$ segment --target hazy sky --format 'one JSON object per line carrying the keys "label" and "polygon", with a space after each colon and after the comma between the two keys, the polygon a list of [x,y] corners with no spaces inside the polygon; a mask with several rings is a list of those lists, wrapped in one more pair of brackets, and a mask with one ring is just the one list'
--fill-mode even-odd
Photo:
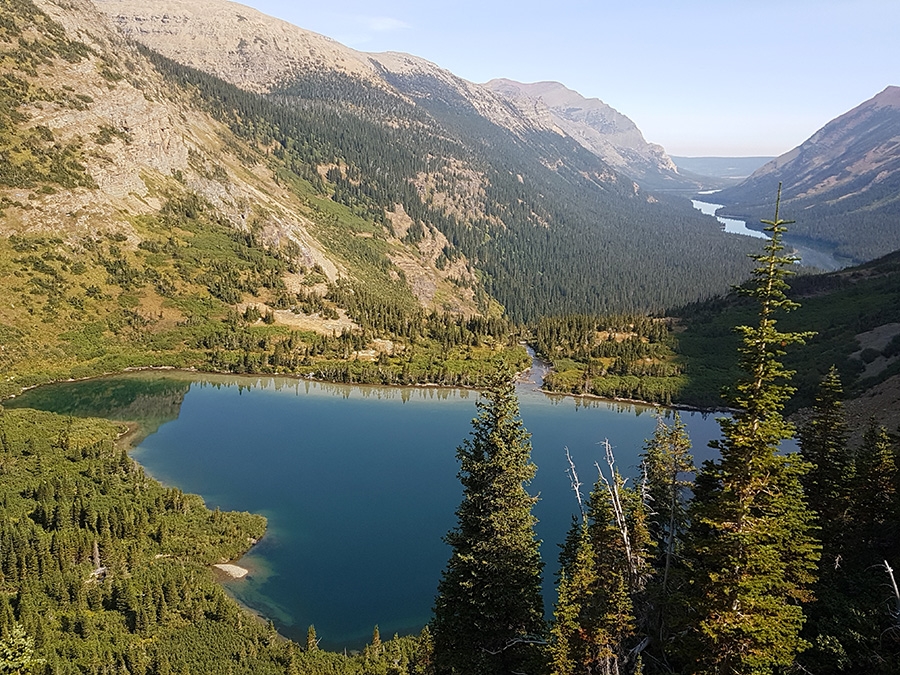
{"label": "hazy sky", "polygon": [[824,124],[891,85],[900,85],[900,0],[561,0],[536,2],[532,0],[326,0],[246,0],[242,3],[362,51],[401,51],[423,57],[470,81],[483,82],[499,76],[525,82],[556,80],[588,97],[598,97],[635,121],[647,140],[662,144],[671,155],[778,155],[800,144]]}

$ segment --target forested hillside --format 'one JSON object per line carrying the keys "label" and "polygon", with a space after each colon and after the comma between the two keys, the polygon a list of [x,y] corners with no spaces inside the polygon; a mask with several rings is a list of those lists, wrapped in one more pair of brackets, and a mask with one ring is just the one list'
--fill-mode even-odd
{"label": "forested hillside", "polygon": [[[392,211],[398,237],[386,212],[373,213],[340,203],[347,184],[338,170],[330,182],[313,170],[266,151],[232,133],[190,102],[192,94],[171,87],[141,54],[103,26],[103,19],[88,3],[47,7],[54,17],[26,0],[2,5],[3,126],[0,133],[4,156],[0,187],[0,282],[5,301],[0,309],[0,396],[36,383],[148,366],[194,367],[227,372],[289,372],[348,382],[476,384],[490,368],[486,362],[497,357],[515,362],[525,358],[512,325],[477,280],[469,263],[432,229],[406,238],[400,231],[412,223],[400,207]],[[297,142],[334,154],[328,139],[315,143],[320,123],[310,128],[293,129]]]}
{"label": "forested hillside", "polygon": [[[516,321],[548,313],[660,310],[689,298],[717,293],[746,276],[747,242],[724,236],[714,221],[699,216],[682,201],[666,201],[642,191],[570,137],[524,116],[510,103],[423,60],[403,54],[366,55],[340,46],[321,46],[322,38],[224,1],[205,4],[215,13],[197,17],[186,3],[169,0],[164,5],[180,20],[170,23],[132,3],[100,3],[126,33],[169,58],[227,78],[247,89],[228,88],[218,79],[170,63],[165,69],[175,83],[189,84],[233,130],[274,155],[284,156],[292,171],[312,181],[323,176],[327,193],[376,221],[400,203],[413,222],[400,233],[414,242],[434,228],[448,239],[447,258],[462,254],[472,263],[484,287]],[[248,45],[265,42],[267,29],[281,36],[278,49]],[[219,64],[212,57],[209,45],[228,49],[228,56]],[[213,36],[206,40],[193,40],[192,26]],[[274,107],[266,107],[256,92],[263,90]]]}
{"label": "forested hillside", "polygon": [[0,527],[0,663],[6,672],[69,674],[118,672],[139,675],[229,673],[250,675],[296,673],[385,673],[395,664],[403,668],[420,658],[415,637],[379,642],[354,658],[316,650],[314,632],[310,650],[280,638],[271,625],[237,606],[217,582],[208,566],[240,557],[266,530],[262,516],[206,509],[201,499],[151,481],[114,441],[123,429],[105,420],[71,418],[28,410],[0,410],[0,500],[4,506]]}
{"label": "forested hillside", "polygon": [[[536,626],[533,617],[541,612],[540,596],[530,591],[540,582],[541,567],[533,563],[533,497],[524,489],[535,472],[511,387],[496,386],[479,406],[471,437],[458,449],[464,497],[448,539],[453,549],[441,582],[433,623],[435,672],[450,675],[472,672],[597,673],[654,673],[770,675],[783,672],[894,673],[900,663],[900,625],[895,607],[900,600],[894,573],[898,554],[898,438],[874,422],[866,423],[862,442],[850,442],[837,370],[829,369],[819,383],[812,412],[799,429],[799,452],[782,453],[780,445],[798,431],[784,416],[784,406],[795,390],[782,358],[792,351],[802,351],[811,331],[783,329],[784,318],[799,306],[785,295],[791,259],[782,255],[785,226],[776,206],[774,219],[766,223],[771,239],[759,255],[752,279],[738,293],[748,301],[748,320],[737,325],[739,367],[726,397],[733,414],[718,420],[722,436],[712,444],[718,455],[694,468],[689,437],[677,414],[668,426],[661,417],[641,456],[640,477],[632,485],[617,467],[609,440],[603,443],[589,494],[582,498],[580,471],[567,452],[575,515],[561,552],[558,596],[549,633]],[[566,335],[591,337],[576,348],[590,353],[598,326],[635,328],[649,340],[655,331],[625,320],[570,320],[542,326],[547,347],[564,346]],[[479,630],[479,617],[489,617]]]}
{"label": "forested hillside", "polygon": [[[898,252],[863,265],[828,274],[790,278],[789,298],[800,302],[800,309],[784,318],[784,325],[795,330],[813,330],[815,334],[804,348],[787,355],[786,364],[797,373],[793,379],[799,391],[790,404],[790,409],[812,405],[819,383],[832,366],[836,366],[848,398],[860,399],[852,406],[858,417],[854,420],[859,427],[872,415],[892,428],[897,425],[896,406],[879,397],[868,407],[863,405],[871,392],[900,375],[900,256]],[[698,405],[715,406],[721,401],[720,392],[733,378],[736,371],[735,348],[739,340],[731,327],[746,320],[752,309],[745,300],[731,294],[725,298],[688,307],[678,313],[681,329],[676,336],[678,352],[684,360],[685,385],[680,394],[684,401]]]}
{"label": "forested hillside", "polygon": [[[412,220],[403,238],[416,243],[432,226],[448,239],[447,258],[462,254],[474,262],[484,287],[518,320],[558,311],[662,310],[684,298],[721,290],[722,279],[737,280],[745,274],[747,242],[725,237],[714,223],[699,218],[684,202],[649,198],[572,140],[545,131],[523,140],[473,112],[470,104],[427,75],[386,75],[387,80],[419,101],[414,107],[352,77],[330,73],[310,75],[284,86],[265,99],[157,56],[152,58],[174,83],[195,87],[205,104],[237,134],[268,148],[296,174],[319,186],[359,215],[382,223],[398,203]],[[403,120],[401,126],[376,123],[382,119]],[[319,177],[321,166],[330,167],[323,182]]]}

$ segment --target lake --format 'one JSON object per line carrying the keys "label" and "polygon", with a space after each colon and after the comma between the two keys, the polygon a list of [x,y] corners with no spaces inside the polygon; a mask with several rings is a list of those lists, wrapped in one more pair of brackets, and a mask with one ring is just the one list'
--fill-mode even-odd
{"label": "lake", "polygon": [[[314,624],[324,649],[358,648],[368,642],[377,623],[383,636],[418,632],[429,619],[438,581],[450,552],[441,537],[455,524],[455,510],[461,499],[455,450],[469,432],[479,396],[476,392],[429,387],[399,388],[344,386],[287,378],[246,378],[152,371],[37,388],[3,404],[12,407],[31,406],[73,414],[142,421],[145,435],[132,454],[159,481],[205,497],[208,506],[261,513],[269,519],[267,535],[238,563],[251,571],[246,579],[224,582],[238,600],[273,621],[282,634],[304,642],[308,625]],[[541,497],[534,510],[545,563],[545,603],[551,612],[558,550],[577,507],[566,472],[565,447],[572,452],[583,484],[595,481],[594,462],[604,460],[598,443],[609,438],[623,474],[636,475],[637,456],[656,425],[653,408],[544,394],[525,381],[517,386],[523,423],[532,434],[533,458],[539,469],[529,491]],[[719,434],[715,416],[684,412],[697,463],[712,454],[706,443]]]}
{"label": "lake", "polygon": [[720,204],[711,203],[695,199],[691,199],[692,206],[703,214],[708,215],[715,216],[722,225],[725,232],[764,239],[768,239],[767,234],[761,231],[753,230],[747,227],[745,221],[737,219],[716,216],[716,212],[724,206]]}
{"label": "lake", "polygon": [[[846,267],[850,261],[836,257],[831,251],[815,247],[804,241],[800,241],[786,237],[784,242],[788,250],[799,259],[800,264],[826,271],[835,271]],[[724,206],[696,199],[691,199],[692,206],[703,214],[715,216],[722,225],[725,232],[764,239],[768,239],[768,235],[764,232],[747,228],[745,220],[716,216],[717,211]],[[717,191],[713,191],[709,193],[700,193],[706,195],[711,195]]]}

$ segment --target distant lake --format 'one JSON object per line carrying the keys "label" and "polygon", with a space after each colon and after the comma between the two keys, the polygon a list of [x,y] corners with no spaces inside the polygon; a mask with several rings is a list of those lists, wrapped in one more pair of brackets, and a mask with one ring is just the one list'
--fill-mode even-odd
{"label": "distant lake", "polygon": [[[800,259],[800,264],[826,271],[834,271],[847,266],[848,261],[837,258],[830,251],[824,250],[792,240],[788,237],[785,241],[786,246]],[[725,232],[764,239],[768,239],[768,235],[764,232],[747,228],[745,220],[716,216],[716,212],[724,205],[691,199],[692,206],[703,214],[715,216],[722,225]],[[712,191],[710,195],[717,191]]]}
{"label": "distant lake", "polygon": [[[359,648],[369,640],[377,623],[383,636],[418,632],[429,619],[438,580],[450,554],[441,537],[455,524],[455,511],[461,498],[455,449],[468,436],[479,396],[476,392],[435,388],[387,388],[342,386],[285,378],[244,378],[176,373],[146,372],[38,388],[3,404],[12,407],[30,406],[81,415],[100,414],[116,419],[143,419],[149,433],[132,454],[159,481],[204,496],[209,506],[265,514],[270,525],[265,538],[238,563],[251,571],[246,579],[225,584],[238,600],[272,620],[281,633],[303,642],[308,625],[314,624],[324,648]],[[525,382],[517,386],[523,422],[532,435],[533,457],[539,472],[529,491],[541,497],[535,509],[545,564],[545,602],[551,611],[558,551],[577,506],[566,474],[565,446],[570,449],[585,485],[597,478],[593,463],[603,459],[598,443],[608,437],[624,475],[636,474],[637,455],[655,428],[654,411],[648,407],[546,395]],[[711,455],[706,443],[719,432],[713,415],[681,413],[693,439],[696,463]]]}
{"label": "distant lake", "polygon": [[769,238],[764,232],[756,231],[746,227],[746,222],[742,220],[716,216],[717,210],[723,207],[723,205],[692,199],[691,202],[694,208],[707,215],[715,216],[722,225],[725,232],[765,239]]}

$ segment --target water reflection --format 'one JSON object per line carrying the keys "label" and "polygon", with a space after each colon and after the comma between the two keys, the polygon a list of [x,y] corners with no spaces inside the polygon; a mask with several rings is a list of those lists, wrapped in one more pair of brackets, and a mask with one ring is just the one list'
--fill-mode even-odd
{"label": "water reflection", "polygon": [[[477,392],[435,387],[384,387],[320,383],[296,378],[144,372],[36,389],[15,400],[15,406],[31,405],[66,413],[99,414],[130,420],[151,418],[158,429],[134,450],[134,457],[158,480],[204,496],[210,507],[257,512],[269,518],[268,534],[240,563],[252,571],[245,580],[228,584],[238,599],[272,619],[283,634],[302,640],[310,623],[315,624],[323,646],[338,649],[363,645],[377,622],[384,634],[416,632],[429,618],[438,579],[449,554],[442,538],[452,526],[461,495],[455,449],[470,434]],[[558,550],[577,508],[566,473],[565,447],[587,476],[593,463],[603,458],[600,442],[609,438],[623,473],[635,476],[639,453],[654,430],[653,406],[541,393],[530,376],[518,385],[522,420],[532,436],[533,458],[539,469],[529,491],[541,496],[534,510],[545,563],[545,598],[551,605]],[[718,426],[704,415],[683,413],[700,462],[707,442],[718,434]]]}

